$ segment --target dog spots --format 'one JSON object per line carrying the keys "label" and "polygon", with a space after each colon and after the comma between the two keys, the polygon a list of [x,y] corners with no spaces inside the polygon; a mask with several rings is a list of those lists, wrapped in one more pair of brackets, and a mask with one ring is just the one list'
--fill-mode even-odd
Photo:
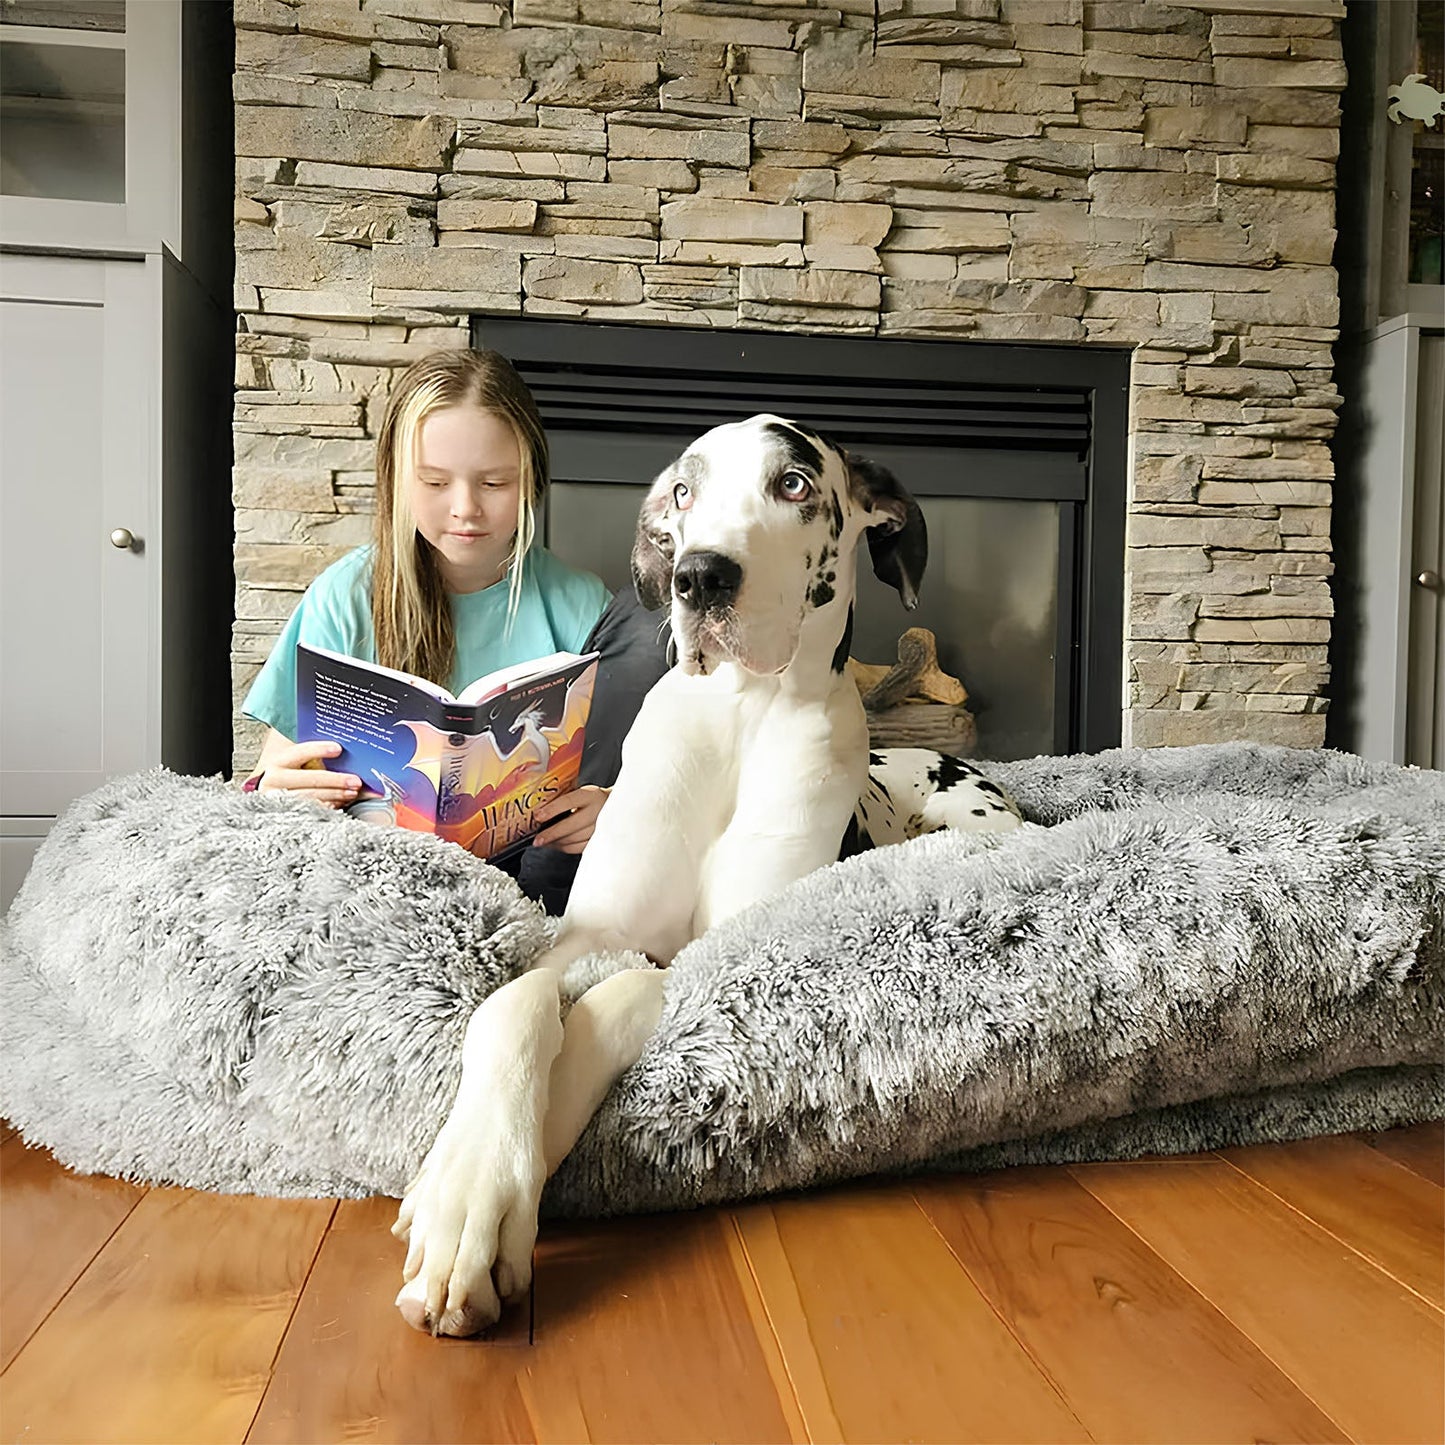
{"label": "dog spots", "polygon": [[[829,539],[836,545],[841,539],[844,525],[844,513],[838,493],[830,489],[824,492],[820,483],[816,483],[813,495],[806,501],[792,504],[801,524],[810,525],[826,517]],[[833,556],[837,555],[837,545],[833,549]]]}
{"label": "dog spots", "polygon": [[765,435],[782,455],[783,463],[780,470],[796,467],[807,470],[815,477],[821,474],[824,468],[824,459],[820,448],[798,428],[781,422],[768,422],[762,429]]}
{"label": "dog spots", "polygon": [[926,776],[928,781],[934,785],[935,791],[943,793],[977,778],[977,770],[962,760],[940,752],[935,763],[927,769]]}
{"label": "dog spots", "polygon": [[836,547],[825,544],[821,549],[812,578],[809,583],[806,599],[809,607],[820,608],[831,602],[836,594],[837,568],[839,553]]}
{"label": "dog spots", "polygon": [[830,540],[835,544],[839,542],[842,533],[843,515],[841,504],[837,493],[831,490],[825,492],[819,482],[812,497],[805,502],[793,504],[800,522],[804,524],[813,524],[826,517]]}
{"label": "dog spots", "polygon": [[856,812],[850,819],[843,838],[839,854],[840,860],[855,856],[860,853],[870,851],[876,846],[867,829],[866,824]]}
{"label": "dog spots", "polygon": [[813,576],[810,580],[806,597],[809,606],[819,608],[832,601],[836,593],[838,550],[825,545],[818,558]]}
{"label": "dog spots", "polygon": [[831,660],[831,670],[836,674],[842,674],[846,668],[848,658],[851,648],[854,624],[854,609],[850,603],[847,620],[841,637]]}
{"label": "dog spots", "polygon": [[[823,479],[826,467],[825,449],[834,451],[814,433],[793,423],[774,421],[766,424],[762,430],[768,444],[769,467],[763,481],[769,495],[792,506],[801,525],[808,526],[827,516],[833,541],[837,541],[842,533],[842,510],[836,494],[824,488]],[[812,493],[804,497],[783,494],[780,490],[783,480],[790,473],[800,473],[812,481]]]}
{"label": "dog spots", "polygon": [[1022,814],[1002,790],[990,783],[987,792],[982,785],[989,781],[969,762],[930,750],[902,748],[870,751],[868,782],[860,800],[860,810],[877,845],[895,843],[947,828],[990,833],[1010,830],[1023,821]]}
{"label": "dog spots", "polygon": [[957,789],[967,789],[982,796],[982,806],[970,808],[973,816],[985,816],[990,812],[1014,812],[1000,788],[982,775],[976,767],[963,760],[939,753],[936,763],[927,769],[925,776],[938,795],[943,796]]}

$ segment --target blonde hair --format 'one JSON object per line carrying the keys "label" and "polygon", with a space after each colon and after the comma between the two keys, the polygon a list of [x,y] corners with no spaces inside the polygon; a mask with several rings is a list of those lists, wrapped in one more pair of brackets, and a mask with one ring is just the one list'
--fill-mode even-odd
{"label": "blonde hair", "polygon": [[509,581],[508,630],[520,603],[524,559],[535,538],[537,508],[548,479],[548,450],[535,399],[509,361],[497,352],[462,349],[432,353],[411,366],[394,386],[381,421],[376,448],[376,505],[371,592],[377,662],[448,685],[456,659],[456,638],[451,608],[437,556],[417,530],[409,499],[422,424],[434,410],[471,404],[507,420],[515,435],[520,455],[520,481],[516,532],[507,562]]}

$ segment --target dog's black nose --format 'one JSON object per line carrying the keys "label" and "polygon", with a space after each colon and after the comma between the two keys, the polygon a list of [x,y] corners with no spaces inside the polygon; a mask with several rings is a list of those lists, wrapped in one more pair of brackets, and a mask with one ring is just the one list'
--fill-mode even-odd
{"label": "dog's black nose", "polygon": [[742,568],[736,561],[720,553],[698,550],[684,555],[674,566],[672,585],[674,594],[687,608],[702,612],[728,606],[735,598],[742,582]]}

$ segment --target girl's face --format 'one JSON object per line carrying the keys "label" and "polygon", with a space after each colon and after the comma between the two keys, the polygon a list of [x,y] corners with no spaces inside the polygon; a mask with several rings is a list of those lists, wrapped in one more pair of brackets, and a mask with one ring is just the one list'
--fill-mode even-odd
{"label": "girl's face", "polygon": [[418,434],[416,471],[410,482],[409,501],[418,531],[438,553],[448,590],[459,593],[474,592],[501,580],[517,527],[521,458],[516,436],[506,419],[472,404],[435,409],[424,420]]}

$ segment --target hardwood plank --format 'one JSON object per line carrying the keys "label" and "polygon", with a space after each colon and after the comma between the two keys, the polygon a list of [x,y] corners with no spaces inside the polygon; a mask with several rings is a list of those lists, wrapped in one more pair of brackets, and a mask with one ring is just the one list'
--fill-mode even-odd
{"label": "hardwood plank", "polygon": [[780,1338],[794,1380],[816,1373],[823,1380],[831,1412],[847,1441],[901,1440],[955,1442],[1082,1441],[1088,1434],[987,1303],[917,1205],[907,1185],[894,1183],[774,1202],[759,1208],[771,1213],[781,1248],[759,1247],[761,1213],[749,1210],[741,1216],[744,1240],[769,1311],[786,1320],[795,1295],[807,1329],[787,1328]]}
{"label": "hardwood plank", "polygon": [[1373,1147],[1438,1186],[1445,1187],[1445,1121],[1430,1121],[1407,1127],[1361,1136]]}
{"label": "hardwood plank", "polygon": [[523,1388],[538,1441],[630,1442],[635,1441],[782,1441],[791,1433],[728,1246],[729,1218],[724,1210],[710,1209],[693,1213],[544,1226],[536,1261],[534,1339]]}
{"label": "hardwood plank", "polygon": [[1221,1151],[1226,1160],[1439,1309],[1445,1309],[1445,1194],[1437,1187],[1355,1138],[1328,1137]]}
{"label": "hardwood plank", "polygon": [[1344,1441],[1347,1437],[1246,1338],[1078,1183],[1060,1169],[1009,1170],[977,1178],[929,1179],[913,1186],[920,1205],[984,1295],[1095,1439],[1109,1442]]}
{"label": "hardwood plank", "polygon": [[741,1288],[755,1336],[763,1353],[780,1407],[787,1423],[789,1441],[794,1445],[821,1444],[823,1437],[810,1431],[800,1406],[797,1388],[789,1375],[777,1332],[770,1318],[739,1231],[735,1211],[729,1211],[726,1236],[730,1257]]}
{"label": "hardwood plank", "polygon": [[0,1143],[6,1142],[17,1135],[17,1129],[6,1120],[0,1120]]}
{"label": "hardwood plank", "polygon": [[433,1339],[407,1327],[394,1305],[405,1250],[389,1232],[397,1210],[396,1200],[378,1198],[340,1203],[275,1361],[271,1380],[246,1439],[252,1445],[274,1442],[366,1441],[534,1440],[517,1382],[528,1352],[530,1310],[526,1302],[508,1309],[490,1335],[474,1340]]}
{"label": "hardwood plank", "polygon": [[1442,1440],[1445,1400],[1439,1364],[1445,1352],[1445,1322],[1434,1309],[1222,1159],[1136,1169],[1127,1164],[1069,1166],[1076,1178],[1240,1329],[1356,1441],[1391,1445]]}
{"label": "hardwood plank", "polygon": [[240,1442],[255,1414],[282,1335],[334,1207],[333,1201],[261,1199],[152,1188],[7,1369],[0,1394],[0,1434],[6,1440]]}
{"label": "hardwood plank", "polygon": [[806,1311],[770,1204],[758,1204],[733,1209],[735,1228],[783,1363],[810,1440],[816,1445],[841,1445],[845,1438],[832,1406],[822,1368],[812,1344]]}
{"label": "hardwood plank", "polygon": [[143,1188],[102,1176],[82,1176],[65,1169],[45,1150],[28,1147],[16,1134],[0,1146],[0,1372],[5,1369],[143,1196]]}

